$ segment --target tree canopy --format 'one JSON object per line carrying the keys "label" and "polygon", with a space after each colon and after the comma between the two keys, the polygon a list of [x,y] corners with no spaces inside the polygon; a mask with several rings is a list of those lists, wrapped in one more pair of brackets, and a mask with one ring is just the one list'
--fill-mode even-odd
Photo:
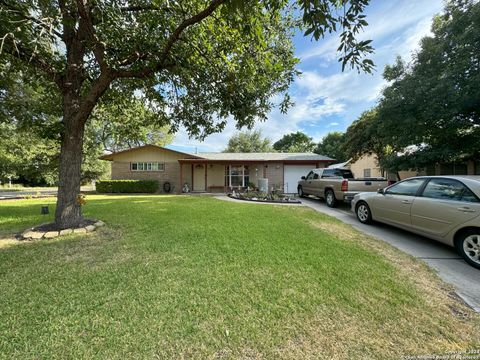
{"label": "tree canopy", "polygon": [[239,132],[235,134],[229,139],[227,147],[224,152],[244,153],[257,152],[270,152],[274,150],[271,144],[271,140],[263,136],[261,130],[255,130],[249,131]]}
{"label": "tree canopy", "polygon": [[304,132],[297,131],[297,132],[284,135],[282,138],[273,144],[273,148],[277,151],[284,152],[312,152],[316,145],[311,137],[308,137]]}
{"label": "tree canopy", "polygon": [[343,150],[343,146],[345,139],[345,134],[338,132],[331,132],[324,136],[318,144],[314,152],[318,154],[324,155],[336,160],[338,162],[343,162],[347,160],[347,156]]}
{"label": "tree canopy", "polygon": [[420,168],[437,163],[457,162],[470,158],[478,158],[480,152],[480,89],[480,3],[468,0],[455,0],[447,2],[444,12],[434,18],[432,29],[433,35],[422,39],[420,48],[409,65],[399,57],[394,64],[386,66],[383,77],[390,83],[383,91],[379,103],[374,110],[364,113],[347,131],[347,146],[351,154],[358,155],[367,152],[376,152],[381,166],[391,171]]}

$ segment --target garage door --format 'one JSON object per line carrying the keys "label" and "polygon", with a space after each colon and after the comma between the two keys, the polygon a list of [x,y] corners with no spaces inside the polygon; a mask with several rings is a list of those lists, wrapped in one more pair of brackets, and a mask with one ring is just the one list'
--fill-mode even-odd
{"label": "garage door", "polygon": [[297,188],[298,182],[301,178],[301,176],[306,176],[310,170],[316,167],[312,164],[313,165],[284,165],[284,193],[293,193],[297,192]]}

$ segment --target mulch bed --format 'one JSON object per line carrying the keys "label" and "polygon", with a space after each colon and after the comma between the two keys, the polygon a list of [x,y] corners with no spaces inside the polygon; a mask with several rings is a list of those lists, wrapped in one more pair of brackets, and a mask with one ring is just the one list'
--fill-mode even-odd
{"label": "mulch bed", "polygon": [[[57,231],[64,230],[64,228],[62,228],[58,227],[55,223],[49,223],[45,224],[42,224],[32,229],[32,231],[38,231],[42,232]],[[75,228],[80,228],[95,224],[98,220],[92,219],[83,219],[82,221],[75,226]]]}

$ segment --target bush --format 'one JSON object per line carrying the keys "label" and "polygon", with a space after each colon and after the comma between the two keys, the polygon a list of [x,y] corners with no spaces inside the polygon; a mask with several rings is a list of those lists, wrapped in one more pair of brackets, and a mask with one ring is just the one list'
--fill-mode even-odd
{"label": "bush", "polygon": [[156,193],[159,187],[159,182],[155,180],[100,180],[96,182],[96,191],[100,193]]}

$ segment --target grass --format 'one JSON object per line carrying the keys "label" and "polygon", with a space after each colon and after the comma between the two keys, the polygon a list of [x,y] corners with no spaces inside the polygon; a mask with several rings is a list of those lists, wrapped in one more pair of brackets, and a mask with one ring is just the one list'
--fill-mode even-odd
{"label": "grass", "polygon": [[40,204],[53,203],[53,199],[9,201],[0,202],[0,236],[5,244],[0,249],[0,358],[79,358],[118,359],[123,358],[322,359],[387,359],[407,355],[442,354],[446,352],[480,348],[480,318],[450,296],[451,291],[422,263],[384,244],[360,234],[336,220],[301,207],[262,206],[251,204],[236,204],[205,197],[183,196],[89,196],[85,216],[104,220],[108,226],[93,234],[14,245],[11,234],[45,221],[40,214]]}

